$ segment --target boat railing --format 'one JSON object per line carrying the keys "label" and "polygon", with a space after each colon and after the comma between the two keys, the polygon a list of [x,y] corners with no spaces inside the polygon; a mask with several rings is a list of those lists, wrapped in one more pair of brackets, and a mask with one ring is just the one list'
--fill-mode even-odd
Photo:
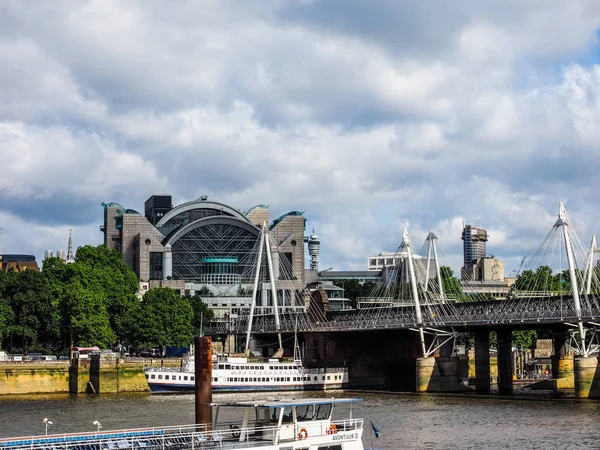
{"label": "boat railing", "polygon": [[[300,440],[300,430],[315,422],[301,422],[290,424],[285,424],[281,427],[268,425],[266,426],[254,425],[242,428],[240,422],[218,423],[216,430],[211,430],[205,425],[188,425],[168,427],[119,430],[105,432],[60,434],[0,439],[0,449],[5,450],[133,450],[190,450],[219,447],[224,449],[245,448],[279,440],[281,429],[285,426],[293,426],[295,431],[293,440]],[[363,419],[346,419],[331,421],[321,421],[318,432],[311,426],[311,436],[323,436],[341,432],[363,429]]]}

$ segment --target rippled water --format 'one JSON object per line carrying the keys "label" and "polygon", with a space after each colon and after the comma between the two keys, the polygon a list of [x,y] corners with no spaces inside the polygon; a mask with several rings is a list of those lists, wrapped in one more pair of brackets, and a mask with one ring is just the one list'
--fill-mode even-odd
{"label": "rippled water", "polygon": [[[369,419],[377,424],[382,432],[381,438],[374,441],[376,447],[388,449],[600,449],[600,402],[590,401],[535,399],[525,400],[427,395],[342,392],[333,394],[337,396],[360,396],[364,401],[354,407],[355,417],[365,418],[365,445],[370,447]],[[192,395],[121,395],[83,396],[55,395],[54,396],[2,397],[0,401],[0,437],[35,434],[44,434],[42,419],[47,416],[54,424],[49,430],[56,432],[94,431],[93,420],[101,421],[104,430],[129,427],[187,424],[194,421],[194,399]],[[217,402],[243,399],[274,397],[272,393],[261,397],[257,394],[215,394],[212,399]],[[279,396],[279,398],[292,398],[293,394]]]}

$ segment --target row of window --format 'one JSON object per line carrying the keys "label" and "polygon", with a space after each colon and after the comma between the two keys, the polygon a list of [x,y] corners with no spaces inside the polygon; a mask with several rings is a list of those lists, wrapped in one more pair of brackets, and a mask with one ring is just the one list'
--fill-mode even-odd
{"label": "row of window", "polygon": [[234,365],[228,364],[219,364],[215,369],[224,370],[265,370],[265,368],[268,370],[298,370],[302,368],[299,366],[265,366],[263,365],[257,366]]}
{"label": "row of window", "polygon": [[[227,382],[268,382],[303,381],[310,382],[310,376],[304,376],[302,377],[227,377]],[[164,380],[184,381],[188,381],[188,375],[169,375],[165,374],[164,376]],[[150,376],[146,375],[147,379],[156,379],[163,380],[163,374],[158,375],[152,374]],[[322,381],[330,381],[332,376],[322,376]],[[334,380],[341,380],[342,376],[335,375]],[[214,376],[213,381],[218,383],[218,378]],[[194,382],[194,376],[190,376],[189,380]],[[318,377],[314,376],[312,381],[317,381]]]}
{"label": "row of window", "polygon": [[[166,380],[184,381],[188,381],[188,377],[187,375],[164,375],[164,378]],[[155,374],[151,374],[149,379],[157,379],[161,380],[163,379],[163,375],[160,374],[156,376]],[[194,381],[196,377],[192,376],[190,378],[189,376],[190,381]],[[147,380],[148,379],[148,375],[146,375]]]}

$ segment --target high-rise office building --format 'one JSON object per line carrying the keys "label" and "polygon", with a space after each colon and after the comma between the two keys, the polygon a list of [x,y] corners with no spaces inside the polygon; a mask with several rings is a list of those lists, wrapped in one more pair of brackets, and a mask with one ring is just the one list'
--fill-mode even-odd
{"label": "high-rise office building", "polygon": [[464,255],[464,266],[469,266],[474,264],[477,260],[486,256],[486,243],[488,239],[488,235],[485,229],[474,227],[470,225],[465,225],[463,229],[462,235]]}
{"label": "high-rise office building", "polygon": [[486,230],[481,228],[465,225],[462,233],[464,260],[464,264],[461,271],[461,278],[464,280],[474,280],[478,278],[476,274],[477,262],[481,259],[486,257],[486,243],[488,239],[488,235]]}

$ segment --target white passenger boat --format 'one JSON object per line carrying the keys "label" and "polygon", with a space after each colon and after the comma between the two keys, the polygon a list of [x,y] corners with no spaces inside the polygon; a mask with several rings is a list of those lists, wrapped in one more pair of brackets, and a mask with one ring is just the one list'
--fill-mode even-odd
{"label": "white passenger boat", "polygon": [[[212,371],[212,388],[214,392],[267,391],[315,390],[339,389],[345,387],[348,382],[348,371],[346,367],[308,369],[304,367],[300,359],[285,360],[275,359],[262,359],[219,355],[213,356]],[[152,392],[170,392],[193,391],[195,387],[194,357],[192,356],[183,361],[182,367],[178,368],[168,367],[147,367],[144,371],[149,386]]]}
{"label": "white passenger boat", "polygon": [[[353,418],[352,404],[360,399],[302,399],[287,401],[254,401],[220,404],[213,404],[213,422],[209,425],[193,425],[158,428],[148,428],[73,434],[68,434],[0,439],[0,450],[121,450],[134,449],[157,450],[191,450],[207,448],[273,450],[362,450],[363,418]],[[332,412],[341,405],[347,412],[346,418],[334,419]]]}

